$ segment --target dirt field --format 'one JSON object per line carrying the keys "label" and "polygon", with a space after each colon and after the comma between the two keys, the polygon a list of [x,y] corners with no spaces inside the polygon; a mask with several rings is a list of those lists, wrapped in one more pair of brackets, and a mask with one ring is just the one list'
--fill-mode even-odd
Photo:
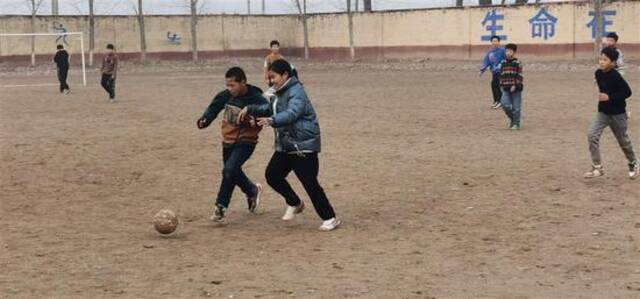
{"label": "dirt field", "polygon": [[[471,66],[457,70],[369,65],[358,67],[347,64],[300,64],[301,75],[320,117],[324,150],[321,156],[321,181],[345,225],[330,234],[317,231],[320,221],[311,208],[290,224],[280,220],[285,202],[268,187],[258,214],[247,213],[243,196],[236,190],[227,227],[216,226],[208,220],[221,176],[221,149],[218,122],[205,131],[196,130],[195,122],[209,102],[213,92],[222,87],[222,70],[231,64],[220,62],[215,67],[181,72],[146,71],[120,72],[117,104],[106,104],[95,73],[90,73],[88,88],[76,86],[70,96],[57,95],[56,87],[0,88],[0,298],[201,298],[640,298],[640,184],[627,179],[626,162],[610,131],[604,134],[602,147],[607,176],[590,182],[580,177],[590,166],[585,133],[597,110],[591,66],[578,67],[569,72],[532,70],[526,72],[522,132],[510,132],[503,112],[490,109],[488,77],[479,79]],[[151,217],[163,207],[178,211],[184,224],[176,238],[161,238],[152,230]],[[263,171],[271,154],[273,133],[265,130],[260,145],[245,169],[252,179],[264,183]],[[3,75],[1,85],[52,82],[53,76]],[[632,103],[639,115],[631,123],[631,133],[636,149],[640,149],[640,103]],[[640,74],[634,70],[626,75],[639,95]],[[258,78],[258,68],[249,66],[250,80]]]}

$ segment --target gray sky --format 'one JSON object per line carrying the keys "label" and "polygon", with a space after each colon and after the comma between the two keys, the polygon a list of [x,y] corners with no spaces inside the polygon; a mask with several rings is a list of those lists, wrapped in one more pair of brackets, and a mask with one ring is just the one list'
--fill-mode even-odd
{"label": "gray sky", "polygon": [[[455,5],[455,0],[372,0],[374,10],[402,9],[417,8],[442,7]],[[189,0],[143,0],[145,14],[189,14],[188,6]],[[203,4],[202,13],[247,14],[247,0],[200,0]],[[130,14],[134,12],[137,0],[95,0],[95,14]],[[346,0],[306,0],[309,13],[320,12],[333,12],[346,10]],[[30,0],[0,0],[0,15],[23,14],[30,14]],[[266,14],[277,14],[296,13],[295,0],[266,0]],[[88,14],[88,0],[59,0],[60,14]],[[37,13],[46,15],[51,13],[51,0],[35,0],[42,3]],[[251,13],[260,13],[262,0],[251,0]],[[465,5],[472,5],[477,4],[478,0],[465,0]],[[556,2],[560,0],[544,0],[541,2]],[[499,4],[501,0],[494,0],[494,4]],[[510,4],[516,0],[506,0]],[[362,8],[362,1],[359,6]]]}

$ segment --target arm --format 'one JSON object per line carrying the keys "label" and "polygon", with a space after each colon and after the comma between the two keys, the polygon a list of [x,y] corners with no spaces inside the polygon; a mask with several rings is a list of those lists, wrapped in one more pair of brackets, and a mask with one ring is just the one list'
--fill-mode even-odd
{"label": "arm", "polygon": [[228,100],[228,97],[223,96],[224,92],[217,94],[206,109],[201,117],[198,121],[199,128],[203,129],[209,126],[215,119],[220,112],[225,106]]}
{"label": "arm", "polygon": [[287,109],[283,111],[279,112],[273,116],[273,120],[272,127],[276,128],[286,126],[291,124],[301,117],[307,104],[308,100],[304,91],[301,87],[299,93],[297,93],[289,100]]}
{"label": "arm", "polygon": [[627,82],[619,75],[618,74],[617,81],[618,81],[616,85],[618,87],[616,91],[609,94],[609,100],[615,102],[619,101],[623,101],[630,97],[632,94],[631,90]]}
{"label": "arm", "polygon": [[249,114],[255,117],[268,117],[273,115],[273,111],[272,106],[269,102],[263,104],[257,105],[251,105],[247,106],[248,115]]}
{"label": "arm", "polygon": [[117,76],[117,73],[119,64],[119,60],[118,56],[115,56],[114,59],[114,65],[112,77],[114,81],[115,80]]}
{"label": "arm", "polygon": [[489,53],[486,53],[483,59],[482,64],[480,70],[481,73],[485,72],[487,68],[488,68],[490,64],[489,57]]}

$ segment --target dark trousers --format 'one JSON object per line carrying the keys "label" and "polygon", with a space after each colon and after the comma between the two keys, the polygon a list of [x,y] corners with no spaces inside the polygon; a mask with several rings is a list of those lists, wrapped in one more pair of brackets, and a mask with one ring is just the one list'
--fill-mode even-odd
{"label": "dark trousers", "polygon": [[112,77],[112,75],[104,74],[102,76],[101,83],[102,87],[108,92],[110,99],[114,99],[115,97],[115,81]]}
{"label": "dark trousers", "polygon": [[499,79],[500,78],[500,74],[498,74],[492,73],[492,77],[491,86],[493,98],[494,103],[499,103],[501,100],[502,96],[502,92]]}
{"label": "dark trousers", "polygon": [[64,90],[68,90],[70,89],[67,83],[68,71],[70,70],[67,68],[61,68],[59,69],[58,70],[58,79],[60,83],[60,90],[61,94]]}
{"label": "dark trousers", "polygon": [[222,179],[216,203],[226,208],[228,207],[236,185],[248,196],[255,196],[257,192],[257,188],[255,184],[251,182],[242,169],[243,164],[250,158],[254,151],[256,145],[252,144],[240,144],[231,146],[226,145],[223,149],[223,157],[224,165],[222,173]]}
{"label": "dark trousers", "polygon": [[310,198],[318,215],[324,220],[327,220],[335,217],[335,213],[323,189],[318,182],[319,164],[317,153],[307,153],[303,157],[293,154],[280,153],[276,152],[272,157],[266,171],[266,178],[268,183],[271,187],[285,198],[286,202],[289,206],[298,206],[302,202],[286,180],[287,175],[292,171],[296,174]]}

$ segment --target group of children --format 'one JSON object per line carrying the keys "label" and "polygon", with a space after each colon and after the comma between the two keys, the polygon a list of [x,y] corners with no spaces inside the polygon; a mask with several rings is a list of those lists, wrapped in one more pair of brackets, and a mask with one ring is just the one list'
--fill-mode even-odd
{"label": "group of children", "polygon": [[[116,100],[115,95],[115,84],[118,67],[118,57],[115,51],[115,47],[109,43],[106,47],[107,52],[103,58],[101,68],[101,86],[104,88],[108,95],[107,101],[114,104]],[[60,86],[59,89],[60,93],[66,94],[70,94],[70,88],[67,82],[68,73],[70,65],[69,53],[65,50],[63,45],[59,44],[55,55],[53,61],[57,66],[57,74]]]}
{"label": "group of children", "polygon": [[252,155],[258,142],[260,130],[264,127],[273,127],[275,134],[274,152],[266,169],[267,183],[285,199],[287,207],[282,219],[289,222],[305,209],[304,203],[291,187],[286,178],[293,170],[310,198],[318,214],[323,221],[319,229],[323,231],[335,230],[341,223],[318,180],[319,168],[319,155],[321,148],[320,129],[316,112],[293,68],[279,52],[279,42],[271,41],[271,52],[265,60],[265,82],[270,88],[265,94],[259,87],[248,84],[245,72],[240,67],[232,67],[225,74],[226,89],[216,95],[201,117],[197,121],[197,128],[202,129],[207,128],[222,110],[224,111],[221,122],[223,157],[222,179],[211,221],[223,223],[226,219],[233,190],[237,186],[245,193],[249,212],[254,213],[259,205],[263,190],[260,184],[252,182],[242,170],[242,166]]}
{"label": "group of children", "polygon": [[[623,78],[625,67],[623,55],[617,44],[619,38],[616,33],[609,33],[606,38],[605,45],[601,52],[599,59],[599,69],[594,73],[599,92],[598,99],[598,113],[588,133],[588,139],[592,162],[591,170],[584,174],[584,178],[595,178],[603,176],[604,172],[599,147],[600,138],[605,128],[610,127],[628,161],[629,179],[635,179],[640,176],[640,165],[627,132],[630,113],[626,106],[626,100],[631,97],[632,92],[628,84]],[[491,87],[493,96],[493,103],[492,108],[497,109],[502,108],[510,121],[509,128],[513,130],[520,130],[523,84],[522,65],[515,55],[517,51],[517,45],[511,43],[502,48],[500,44],[500,37],[494,35],[491,39],[491,48],[484,56],[480,70],[480,76],[489,68],[492,73]]]}

